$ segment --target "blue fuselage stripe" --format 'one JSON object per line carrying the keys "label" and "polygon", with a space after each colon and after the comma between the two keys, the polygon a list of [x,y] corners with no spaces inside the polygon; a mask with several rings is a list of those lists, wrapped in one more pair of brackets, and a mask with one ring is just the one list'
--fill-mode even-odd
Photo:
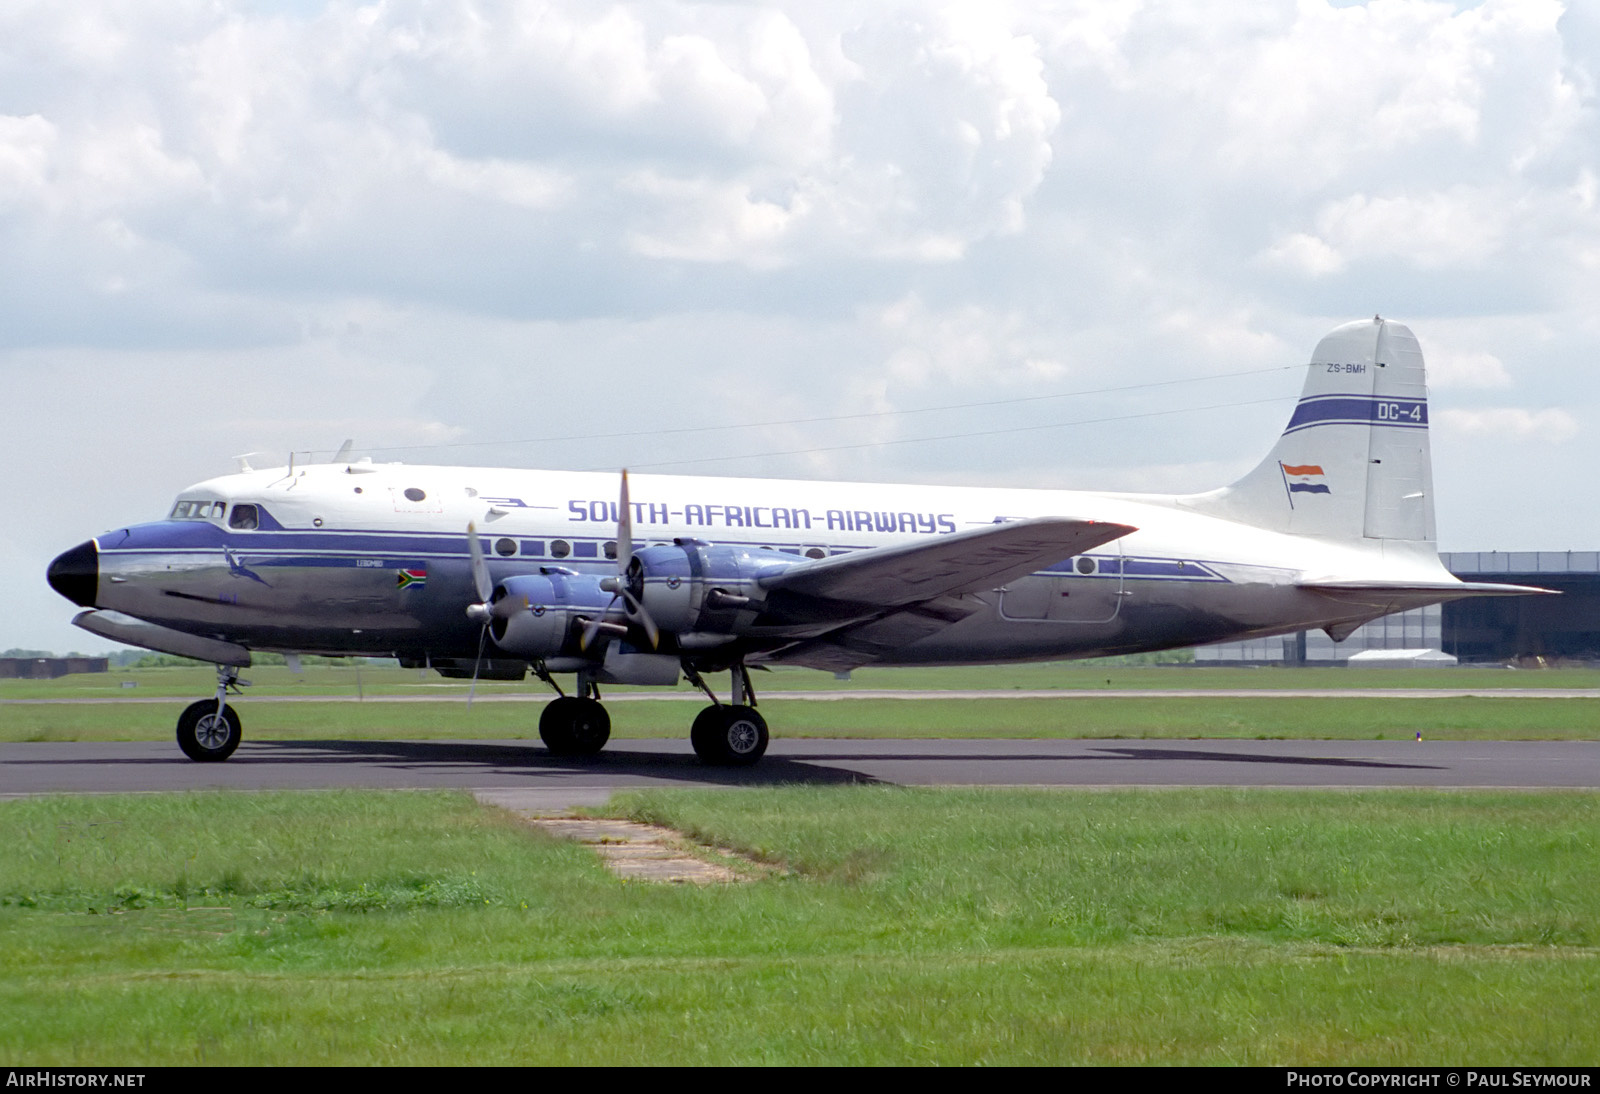
{"label": "blue fuselage stripe", "polygon": [[[164,522],[127,528],[118,542],[116,533],[101,537],[100,550],[104,555],[125,557],[187,555],[209,557],[229,551],[235,564],[256,568],[366,568],[391,570],[424,566],[430,562],[466,562],[468,555],[466,537],[443,534],[432,536],[337,530],[291,533],[252,531],[226,532],[204,522]],[[1180,580],[1212,583],[1229,581],[1201,560],[1088,554],[1095,563],[1095,572],[1085,575],[1076,570],[1074,559],[1067,559],[1035,572],[1053,576]],[[496,571],[507,565],[557,565],[595,572],[612,572],[614,561],[595,557],[535,555],[491,556],[486,559]],[[865,549],[864,545],[828,547],[830,554]],[[758,545],[729,543],[731,547]]]}

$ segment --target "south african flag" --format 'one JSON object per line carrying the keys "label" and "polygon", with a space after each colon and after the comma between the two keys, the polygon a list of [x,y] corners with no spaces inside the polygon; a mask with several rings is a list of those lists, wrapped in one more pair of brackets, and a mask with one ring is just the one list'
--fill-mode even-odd
{"label": "south african flag", "polygon": [[427,572],[425,567],[412,569],[402,569],[397,572],[397,588],[402,589],[414,586],[421,586],[425,584],[427,579]]}

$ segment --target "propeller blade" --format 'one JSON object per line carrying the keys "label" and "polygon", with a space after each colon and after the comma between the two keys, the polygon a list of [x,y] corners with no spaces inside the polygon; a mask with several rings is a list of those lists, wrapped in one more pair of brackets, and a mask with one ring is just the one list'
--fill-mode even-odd
{"label": "propeller blade", "polygon": [[633,556],[633,548],[631,510],[629,495],[628,474],[625,468],[621,470],[621,479],[617,547],[618,577],[625,577]]}
{"label": "propeller blade", "polygon": [[480,631],[480,639],[471,682],[467,704],[467,709],[470,710],[475,694],[476,685],[483,657],[483,652],[488,629],[486,624]]}
{"label": "propeller blade", "polygon": [[603,627],[606,615],[610,613],[621,593],[614,595],[603,611],[596,617],[588,621],[580,638],[580,650],[585,652]]}
{"label": "propeller blade", "polygon": [[489,573],[483,553],[481,544],[476,534],[474,523],[469,521],[468,530],[468,546],[473,579],[480,603],[487,604],[494,589],[494,583]]}
{"label": "propeller blade", "polygon": [[641,603],[634,598],[631,593],[625,590],[621,593],[627,606],[630,618],[637,622],[645,631],[652,649],[658,649],[660,634],[659,628]]}

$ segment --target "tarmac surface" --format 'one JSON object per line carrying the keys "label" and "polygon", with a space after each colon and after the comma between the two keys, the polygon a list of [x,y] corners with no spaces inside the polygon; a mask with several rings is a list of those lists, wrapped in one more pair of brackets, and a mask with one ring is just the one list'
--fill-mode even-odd
{"label": "tarmac surface", "polygon": [[1032,740],[778,739],[760,764],[748,769],[707,768],[696,759],[686,740],[617,740],[597,757],[558,759],[531,741],[247,741],[226,764],[190,763],[171,742],[15,743],[0,745],[0,797],[47,793],[146,792],[197,789],[457,788],[500,797],[510,807],[556,811],[573,806],[603,804],[615,790],[650,787],[755,787],[785,784],[855,784],[1098,787],[1147,786],[1378,787],[1600,789],[1600,741],[1505,741],[1147,740],[1140,739]]}

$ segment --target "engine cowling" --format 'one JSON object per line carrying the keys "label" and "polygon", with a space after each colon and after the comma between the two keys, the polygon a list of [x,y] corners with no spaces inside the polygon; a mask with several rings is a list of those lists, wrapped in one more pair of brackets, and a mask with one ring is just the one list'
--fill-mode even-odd
{"label": "engine cowling", "polygon": [[630,590],[662,631],[677,634],[739,634],[764,608],[759,581],[805,560],[792,555],[771,549],[708,544],[698,540],[678,539],[673,544],[648,547],[636,551],[626,579]]}
{"label": "engine cowling", "polygon": [[614,595],[600,586],[602,578],[595,575],[554,572],[508,578],[495,588],[491,602],[496,605],[507,597],[526,601],[526,609],[495,617],[490,625],[490,636],[502,649],[528,659],[550,658],[579,652],[575,621],[579,618],[594,618],[604,611]]}

